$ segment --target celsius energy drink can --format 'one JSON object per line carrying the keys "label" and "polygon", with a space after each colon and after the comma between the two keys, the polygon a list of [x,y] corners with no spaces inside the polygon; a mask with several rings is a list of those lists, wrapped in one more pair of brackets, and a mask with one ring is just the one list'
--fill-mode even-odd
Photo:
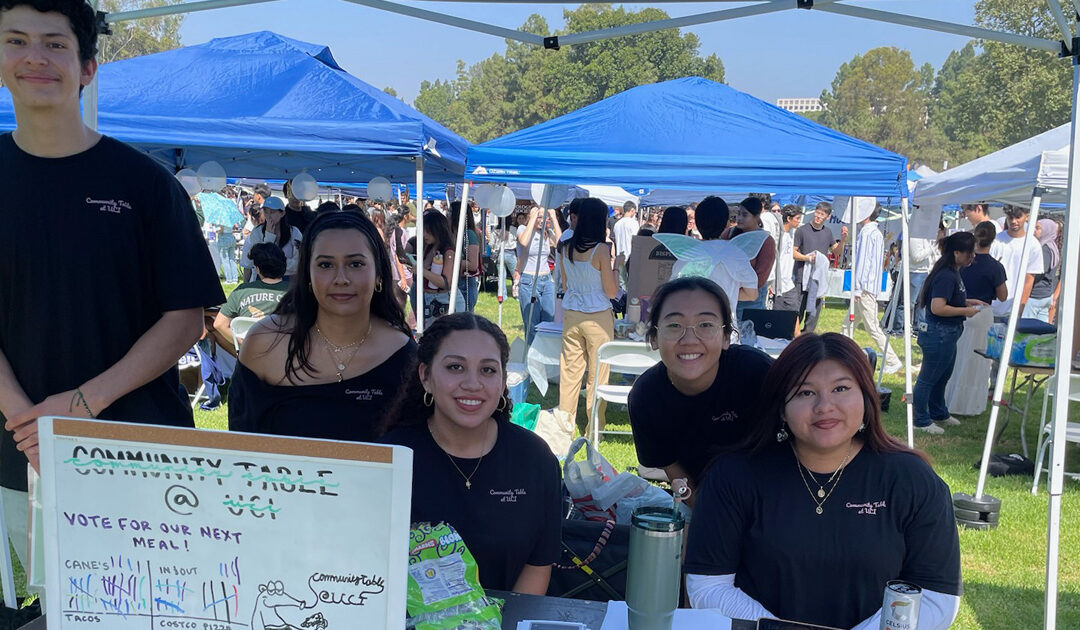
{"label": "celsius energy drink can", "polygon": [[884,597],[881,616],[880,630],[917,630],[922,593],[922,588],[912,583],[900,580],[893,580],[888,582],[884,591]]}

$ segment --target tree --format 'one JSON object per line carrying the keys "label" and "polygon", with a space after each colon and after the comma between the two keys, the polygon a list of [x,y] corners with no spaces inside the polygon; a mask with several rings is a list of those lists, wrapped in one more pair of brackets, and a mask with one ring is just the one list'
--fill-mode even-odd
{"label": "tree", "polygon": [[383,88],[383,92],[395,98],[399,98],[397,91],[392,86],[387,86]]}
{"label": "tree", "polygon": [[[938,74],[933,92],[932,121],[954,144],[960,156],[967,159],[999,149],[1069,121],[1071,74],[1069,62],[1047,52],[993,41],[979,41],[951,54]],[[983,27],[1060,41],[1062,36],[1047,7],[1045,0],[980,0],[976,4],[975,22]]]}
{"label": "tree", "polygon": [[[635,86],[687,76],[701,76],[718,81],[724,80],[723,64],[714,54],[704,58],[699,55],[700,43],[696,36],[670,29],[636,36],[547,50],[528,44],[508,40],[504,54],[496,54],[467,68],[459,61],[457,76],[451,80],[424,81],[414,104],[418,110],[453,129],[470,141],[480,142],[554,118]],[[635,12],[605,5],[585,5],[563,12],[564,28],[554,33],[560,35],[597,30],[666,18],[664,11],[649,9]],[[546,20],[534,13],[521,27],[524,31],[543,36],[552,35]]]}
{"label": "tree", "polygon": [[[183,21],[184,15],[155,17],[110,24],[111,34],[99,36],[99,49],[97,60],[101,64],[173,49],[180,46],[179,30]],[[178,4],[182,0],[99,0],[99,10],[109,13],[115,13],[132,10]]]}
{"label": "tree", "polygon": [[933,68],[928,64],[916,69],[909,52],[892,47],[883,47],[873,49],[841,65],[829,89],[822,93],[821,100],[825,108],[818,119],[822,124],[925,163],[939,163],[944,157],[942,135],[927,126],[928,102],[934,74]]}

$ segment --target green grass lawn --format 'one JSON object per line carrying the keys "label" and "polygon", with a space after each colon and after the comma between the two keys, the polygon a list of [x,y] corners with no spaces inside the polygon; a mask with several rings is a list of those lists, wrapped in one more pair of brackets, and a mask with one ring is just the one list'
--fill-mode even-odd
{"label": "green grass lawn", "polygon": [[[1001,526],[989,531],[960,530],[965,595],[955,627],[964,630],[1007,630],[1042,627],[1048,498],[1044,486],[1039,496],[1030,495],[1030,477],[990,478],[986,492],[1002,500]],[[980,457],[989,413],[965,420],[962,427],[949,427],[943,436],[916,435],[916,446],[930,453],[936,469],[953,491],[974,492],[977,474],[972,465]],[[1080,629],[1080,483],[1066,480],[1063,510],[1059,584],[1059,627]],[[884,385],[893,391],[892,404],[884,419],[888,432],[899,437],[906,437],[903,375],[885,376]],[[604,439],[599,449],[618,470],[637,467],[636,456],[631,439],[617,436]],[[523,334],[518,302],[508,297],[503,306],[503,327],[510,339]],[[1020,422],[1014,416],[995,452],[1020,452]],[[819,326],[820,331],[839,331],[847,310],[838,304],[827,307]],[[212,412],[196,411],[196,423],[201,427],[223,429],[228,425],[224,406]],[[498,304],[493,294],[482,294],[476,312],[498,322]],[[625,409],[609,407],[607,420],[610,430],[630,430]],[[528,400],[549,409],[557,405],[558,387],[551,387],[542,399],[534,387]],[[1033,450],[1036,439],[1041,392],[1034,401],[1026,435]],[[1067,457],[1072,469],[1080,469],[1080,449],[1070,447]],[[855,338],[862,345],[871,345],[868,336],[860,329]],[[583,427],[585,415],[583,402],[578,414],[579,422]],[[920,358],[917,345],[913,343],[917,362]],[[902,344],[893,346],[902,355]]]}

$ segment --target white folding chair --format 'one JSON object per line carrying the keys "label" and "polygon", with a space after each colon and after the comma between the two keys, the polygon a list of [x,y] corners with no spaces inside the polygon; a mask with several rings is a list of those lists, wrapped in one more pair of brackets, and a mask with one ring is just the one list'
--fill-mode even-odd
{"label": "white folding chair", "polygon": [[237,353],[239,353],[240,347],[248,332],[251,327],[263,318],[241,317],[236,317],[230,320],[230,328],[234,341],[234,347]]}
{"label": "white folding chair", "polygon": [[[1051,376],[1044,384],[1044,396],[1038,442],[1033,484],[1031,491],[1033,495],[1037,494],[1040,477],[1044,469],[1043,464],[1047,451],[1052,445],[1052,423],[1047,417],[1049,403],[1054,391],[1055,376]],[[1066,442],[1080,444],[1080,422],[1066,422]],[[1069,402],[1080,402],[1080,375],[1070,375],[1069,392]],[[1075,479],[1080,479],[1080,474],[1066,472],[1065,474]],[[1045,469],[1049,475],[1049,462]]]}
{"label": "white folding chair", "polygon": [[[659,351],[652,349],[646,342],[622,341],[613,341],[602,344],[597,353],[597,366],[607,364],[611,372],[624,374],[639,375],[660,361]],[[601,433],[608,434],[631,434],[630,432],[599,430],[599,400],[626,405],[631,386],[603,384],[596,383],[590,406],[592,410],[589,420],[589,435],[593,444],[597,444]],[[592,370],[590,379],[597,380],[600,369]]]}
{"label": "white folding chair", "polygon": [[199,375],[199,387],[194,395],[189,394],[192,409],[193,411],[203,398],[209,401],[209,397],[205,395],[206,385],[201,375],[201,367],[203,356],[201,349],[197,345],[193,347],[194,352],[194,356],[187,354],[181,357],[178,363],[178,367],[181,373],[194,370]]}

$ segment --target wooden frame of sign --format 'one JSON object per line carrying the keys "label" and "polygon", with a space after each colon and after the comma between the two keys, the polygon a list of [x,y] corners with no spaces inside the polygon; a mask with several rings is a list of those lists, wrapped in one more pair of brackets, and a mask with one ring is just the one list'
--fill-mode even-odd
{"label": "wooden frame of sign", "polygon": [[172,628],[215,630],[405,628],[412,451],[401,447],[45,417],[40,422],[46,602],[50,630],[98,628],[113,630]]}

